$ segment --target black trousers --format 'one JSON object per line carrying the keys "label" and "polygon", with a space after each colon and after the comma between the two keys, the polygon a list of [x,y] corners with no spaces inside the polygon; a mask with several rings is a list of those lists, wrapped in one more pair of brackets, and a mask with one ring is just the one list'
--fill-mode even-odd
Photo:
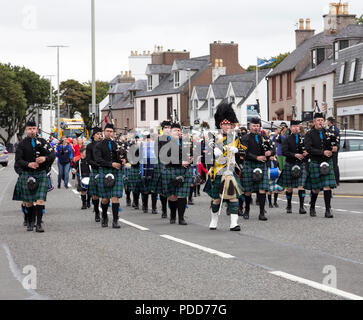
{"label": "black trousers", "polygon": [[338,153],[334,153],[332,157],[334,172],[337,185],[339,185],[340,177],[340,173],[338,163]]}

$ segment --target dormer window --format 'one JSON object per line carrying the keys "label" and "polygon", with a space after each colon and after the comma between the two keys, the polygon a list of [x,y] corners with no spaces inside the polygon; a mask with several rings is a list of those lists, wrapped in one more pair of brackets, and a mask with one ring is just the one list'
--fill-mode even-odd
{"label": "dormer window", "polygon": [[334,60],[337,61],[339,57],[339,44],[340,43],[336,42],[334,44]]}
{"label": "dormer window", "polygon": [[348,47],[349,47],[349,40],[343,40],[339,41],[340,48],[338,49],[341,50],[342,50]]}
{"label": "dormer window", "polygon": [[180,73],[179,71],[175,71],[174,74],[174,87],[177,88],[180,86]]}
{"label": "dormer window", "polygon": [[148,91],[152,91],[153,90],[152,81],[152,75],[148,75],[147,80],[147,89]]}
{"label": "dormer window", "polygon": [[314,49],[312,52],[312,67],[313,69],[322,62],[324,61],[325,57],[325,49],[323,48],[317,48],[319,49]]}
{"label": "dormer window", "polygon": [[351,67],[350,71],[349,82],[354,82],[355,80],[356,64],[357,61],[355,60],[354,59],[351,63]]}
{"label": "dormer window", "polygon": [[316,50],[313,50],[312,53],[312,68],[314,69],[317,65],[317,58],[316,54],[317,54]]}

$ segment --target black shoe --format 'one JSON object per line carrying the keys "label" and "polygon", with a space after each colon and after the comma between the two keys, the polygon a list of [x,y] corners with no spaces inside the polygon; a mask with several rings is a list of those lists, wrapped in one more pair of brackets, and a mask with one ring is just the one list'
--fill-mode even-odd
{"label": "black shoe", "polygon": [[230,231],[238,231],[236,232],[241,231],[241,227],[239,225],[233,228],[230,228]]}
{"label": "black shoe", "polygon": [[167,212],[163,212],[161,218],[163,219],[167,219]]}
{"label": "black shoe", "polygon": [[276,203],[274,203],[274,206],[275,208],[279,208],[279,205]]}
{"label": "black shoe", "polygon": [[227,216],[230,216],[229,208],[227,208],[226,212]]}
{"label": "black shoe", "polygon": [[61,187],[60,183],[59,185],[58,183],[58,189],[62,188]]}
{"label": "black shoe", "polygon": [[148,213],[148,208],[147,207],[143,207],[143,209],[142,207],[143,213]]}
{"label": "black shoe", "polygon": [[158,214],[158,211],[156,209],[152,209],[152,214]]}
{"label": "black shoe", "polygon": [[103,217],[102,222],[102,227],[104,228],[108,227],[108,218],[104,219]]}
{"label": "black shoe", "polygon": [[243,217],[245,220],[249,220],[249,210],[247,211],[246,209],[243,215]]}
{"label": "black shoe", "polygon": [[136,204],[133,202],[132,203],[132,207],[135,208],[136,208]]}
{"label": "black shoe", "polygon": [[87,201],[87,208],[90,208],[91,206],[90,201]]}
{"label": "black shoe", "polygon": [[69,189],[69,187],[67,186],[65,186],[65,189]]}
{"label": "black shoe", "polygon": [[310,216],[312,217],[316,217],[316,212],[315,208],[312,208],[311,206],[310,211]]}
{"label": "black shoe", "polygon": [[243,209],[239,209],[238,212],[238,216],[243,216]]}
{"label": "black shoe", "polygon": [[331,212],[331,209],[329,208],[327,208],[325,214],[325,218],[333,218],[334,217]]}
{"label": "black shoe", "polygon": [[44,233],[44,230],[41,224],[37,224],[36,227],[36,232],[39,233]]}
{"label": "black shoe", "polygon": [[24,214],[24,220],[23,225],[25,228],[28,224],[27,220],[28,220],[27,214]]}
{"label": "black shoe", "polygon": [[95,222],[97,222],[97,223],[101,221],[99,213],[95,213]]}
{"label": "black shoe", "polygon": [[121,227],[118,221],[113,221],[112,226],[112,228],[116,229],[120,229]]}
{"label": "black shoe", "polygon": [[139,210],[139,205],[135,205],[134,208],[135,210]]}
{"label": "black shoe", "polygon": [[27,231],[33,231],[34,227],[34,223],[33,222],[29,222],[28,220]]}
{"label": "black shoe", "polygon": [[82,210],[88,209],[87,208],[87,207],[86,203],[83,203],[81,209]]}
{"label": "black shoe", "polygon": [[187,225],[187,222],[184,220],[180,220],[179,223],[179,225]]}
{"label": "black shoe", "polygon": [[170,224],[175,224],[176,222],[176,220],[174,219],[170,219]]}
{"label": "black shoe", "polygon": [[307,212],[304,207],[303,205],[301,208],[300,206],[299,213],[300,214],[306,214]]}
{"label": "black shoe", "polygon": [[286,209],[287,214],[292,214],[292,207],[290,206],[289,205]]}
{"label": "black shoe", "polygon": [[197,194],[199,196],[201,196],[199,191]]}
{"label": "black shoe", "polygon": [[273,208],[275,207],[271,204],[269,204],[269,208]]}
{"label": "black shoe", "polygon": [[193,200],[189,200],[188,203],[188,205],[194,205],[194,204]]}
{"label": "black shoe", "polygon": [[130,207],[131,205],[131,200],[127,200],[126,203],[127,207]]}
{"label": "black shoe", "polygon": [[265,215],[261,215],[260,213],[259,218],[259,220],[262,221],[267,221],[268,220]]}

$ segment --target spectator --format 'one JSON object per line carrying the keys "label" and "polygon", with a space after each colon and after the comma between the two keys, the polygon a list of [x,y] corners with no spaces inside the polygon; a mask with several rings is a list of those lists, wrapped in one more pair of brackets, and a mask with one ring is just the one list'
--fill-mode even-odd
{"label": "spectator", "polygon": [[68,188],[69,174],[71,163],[72,158],[73,160],[73,152],[71,147],[67,139],[63,139],[61,145],[60,143],[57,147],[58,169],[59,170],[58,175],[58,189],[60,189],[62,178],[64,181],[64,185],[67,190]]}

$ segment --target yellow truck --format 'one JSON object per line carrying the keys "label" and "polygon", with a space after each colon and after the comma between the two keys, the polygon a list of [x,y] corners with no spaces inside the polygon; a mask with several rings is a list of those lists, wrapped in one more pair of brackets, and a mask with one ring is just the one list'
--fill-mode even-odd
{"label": "yellow truck", "polygon": [[88,130],[86,130],[86,127],[83,118],[77,118],[71,119],[65,118],[61,118],[60,129],[60,138],[66,137],[71,138],[82,136],[88,139],[89,135]]}

